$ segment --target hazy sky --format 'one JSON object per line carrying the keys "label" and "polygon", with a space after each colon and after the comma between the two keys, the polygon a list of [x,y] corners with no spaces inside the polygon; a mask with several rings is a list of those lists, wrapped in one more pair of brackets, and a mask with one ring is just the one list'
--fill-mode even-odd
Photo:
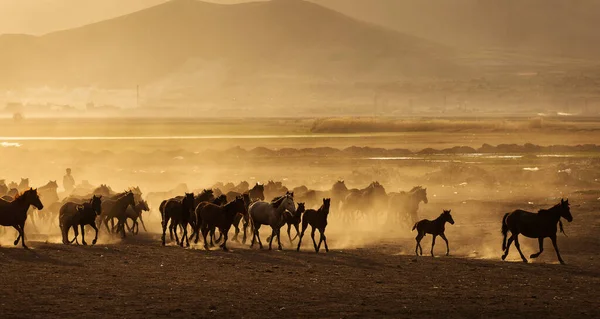
{"label": "hazy sky", "polygon": [[[66,29],[99,21],[122,15],[165,2],[169,0],[0,0],[0,34],[9,33],[41,34],[62,29]],[[210,2],[227,4],[248,2],[244,0],[204,0]]]}

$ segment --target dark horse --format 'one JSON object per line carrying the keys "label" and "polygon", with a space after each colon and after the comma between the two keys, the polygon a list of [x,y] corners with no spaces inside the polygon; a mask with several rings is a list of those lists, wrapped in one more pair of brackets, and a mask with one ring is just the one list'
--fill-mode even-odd
{"label": "dark horse", "polygon": [[0,225],[8,227],[12,226],[17,230],[19,234],[17,238],[14,242],[16,246],[21,238],[23,248],[28,248],[25,244],[24,226],[27,218],[27,211],[31,205],[39,210],[43,210],[43,205],[41,202],[36,189],[31,188],[20,195],[17,195],[15,199],[10,202],[0,199]]}
{"label": "dark horse", "polygon": [[446,256],[450,255],[449,254],[449,248],[448,241],[444,233],[445,229],[445,223],[447,222],[453,225],[454,221],[451,215],[451,210],[444,210],[442,214],[437,218],[433,221],[424,219],[418,222],[413,226],[412,230],[418,229],[417,230],[418,233],[416,239],[417,244],[415,250],[417,257],[419,254],[417,251],[419,249],[422,256],[422,248],[420,242],[426,234],[433,234],[431,253],[433,258],[433,250],[435,243],[436,236],[440,236],[446,243],[447,249]]}
{"label": "dark horse", "polygon": [[[95,231],[95,237],[92,242],[92,246],[96,244],[98,236],[98,229],[95,222],[96,218],[101,215],[102,203],[101,198],[102,196],[93,195],[91,199],[87,202],[80,204],[73,202],[67,202],[60,208],[59,217],[59,224],[61,229],[63,244],[69,244],[75,242],[77,243],[78,230],[77,227],[80,226],[82,234],[82,244],[86,246],[85,237],[84,225],[90,225]],[[68,240],[68,231],[72,226],[75,236],[73,240]]]}
{"label": "dark horse", "polygon": [[[530,238],[538,238],[540,252],[531,255],[530,258],[537,258],[543,251],[543,241],[547,236],[551,239],[560,264],[564,264],[559,252],[556,241],[557,223],[559,224],[562,232],[562,224],[559,218],[563,217],[570,223],[573,219],[570,210],[568,200],[561,199],[560,203],[547,210],[545,209],[539,210],[537,214],[521,210],[517,210],[511,213],[506,213],[502,220],[502,233],[504,237],[502,247],[503,251],[502,260],[505,260],[509,252],[510,245],[514,242],[523,262],[528,262],[521,250],[517,235],[521,234]],[[509,230],[512,235],[508,240],[507,245],[507,234]]]}
{"label": "dark horse", "polygon": [[121,232],[121,235],[124,239],[125,235],[125,225],[127,217],[126,211],[130,205],[133,209],[135,206],[135,197],[134,193],[130,191],[126,191],[117,198],[112,198],[102,201],[102,215],[100,216],[101,222],[105,224],[107,230],[110,234],[111,229],[109,229],[108,222],[110,219],[111,223],[114,218],[118,218],[117,228],[117,232]]}
{"label": "dark horse", "polygon": [[225,251],[228,250],[226,246],[229,231],[233,223],[235,216],[239,214],[247,215],[247,209],[244,200],[242,196],[238,196],[237,198],[222,206],[209,203],[203,206],[198,213],[199,223],[201,222],[201,229],[204,241],[204,246],[206,250],[209,250],[209,246],[207,242],[207,235],[214,233],[214,229],[217,228],[224,238],[223,242],[220,247]]}
{"label": "dark horse", "polygon": [[[312,228],[311,235],[313,242],[315,251],[318,253],[323,242],[327,253],[329,251],[328,246],[326,241],[325,230],[327,224],[327,220],[330,208],[331,198],[324,198],[322,206],[318,210],[310,209],[306,210],[302,218],[302,231],[301,231],[297,248],[297,251],[301,251],[300,250],[302,239],[307,228],[310,223]],[[320,233],[320,240],[318,245],[316,244],[314,236],[315,234],[315,229],[318,229]]]}
{"label": "dark horse", "polygon": [[[190,216],[194,209],[194,197],[193,193],[186,193],[182,200],[174,199],[170,199],[161,206],[162,228],[163,230],[161,238],[163,247],[165,245],[165,241],[167,225],[170,220],[171,224],[169,226],[170,230],[175,229],[174,231],[176,243],[183,247],[185,239],[186,243],[186,246],[189,247],[189,240],[187,232],[187,227],[189,222]],[[178,224],[183,228],[183,232],[181,242],[179,240],[176,232]]]}

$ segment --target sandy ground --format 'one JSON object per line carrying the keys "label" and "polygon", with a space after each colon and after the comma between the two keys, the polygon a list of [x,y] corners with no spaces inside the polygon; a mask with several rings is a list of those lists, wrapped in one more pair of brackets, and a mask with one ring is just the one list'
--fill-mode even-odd
{"label": "sandy ground", "polygon": [[[349,241],[341,237],[339,228],[329,234],[331,252],[315,254],[308,236],[302,251],[298,253],[285,243],[284,251],[250,249],[247,245],[232,243],[230,252],[205,251],[199,246],[185,249],[172,245],[160,247],[158,233],[148,233],[109,243],[102,241],[94,247],[70,246],[46,242],[43,236],[29,235],[30,250],[15,248],[4,240],[0,251],[0,313],[2,318],[150,318],[157,317],[180,318],[203,317],[252,318],[288,317],[353,318],[363,317],[424,318],[450,317],[454,318],[527,317],[562,318],[569,317],[588,318],[599,317],[600,279],[597,228],[585,228],[586,224],[598,224],[591,205],[570,224],[569,237],[559,236],[559,245],[567,265],[558,265],[548,239],[544,253],[539,259],[526,264],[519,262],[514,248],[507,262],[500,261],[500,238],[495,226],[493,242],[482,245],[480,237],[460,235],[461,230],[469,221],[458,222],[447,231],[452,251],[449,257],[413,256],[414,240],[411,234],[392,239],[381,239],[356,247],[341,248]],[[522,240],[523,251],[527,256],[536,249],[534,240]],[[490,245],[496,250],[482,258],[473,256],[473,251],[479,251]],[[444,254],[443,242],[439,239],[436,254]],[[425,237],[423,245],[428,252],[431,237]],[[367,238],[371,234],[353,233]]]}

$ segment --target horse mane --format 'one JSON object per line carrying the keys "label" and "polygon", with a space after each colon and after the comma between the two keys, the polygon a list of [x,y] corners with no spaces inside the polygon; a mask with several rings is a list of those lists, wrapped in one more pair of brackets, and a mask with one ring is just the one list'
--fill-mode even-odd
{"label": "horse mane", "polygon": [[553,211],[560,208],[561,207],[561,203],[559,203],[555,205],[548,209],[540,209],[538,212],[539,215],[544,215],[542,216],[548,215]]}
{"label": "horse mane", "polygon": [[409,193],[413,193],[422,189],[423,189],[422,186],[414,186],[409,192]]}
{"label": "horse mane", "polygon": [[283,202],[287,197],[288,199],[288,195],[285,195],[281,196],[272,200],[271,202],[274,207],[275,208],[279,208],[279,207]]}

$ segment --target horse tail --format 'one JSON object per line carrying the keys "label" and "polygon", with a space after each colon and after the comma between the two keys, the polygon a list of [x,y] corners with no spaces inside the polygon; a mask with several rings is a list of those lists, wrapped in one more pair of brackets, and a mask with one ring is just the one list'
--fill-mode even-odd
{"label": "horse tail", "polygon": [[502,249],[504,251],[506,250],[507,234],[509,229],[508,228],[508,224],[507,226],[506,220],[509,215],[509,213],[507,213],[503,216],[502,221],[501,233],[503,234],[503,238]]}
{"label": "horse tail", "polygon": [[418,223],[415,223],[414,226],[413,226],[411,231],[414,231],[417,227]]}
{"label": "horse tail", "polygon": [[66,227],[66,226],[64,222],[60,222],[61,233],[62,235],[62,240],[63,244],[69,244],[68,235],[68,231],[69,227]]}

